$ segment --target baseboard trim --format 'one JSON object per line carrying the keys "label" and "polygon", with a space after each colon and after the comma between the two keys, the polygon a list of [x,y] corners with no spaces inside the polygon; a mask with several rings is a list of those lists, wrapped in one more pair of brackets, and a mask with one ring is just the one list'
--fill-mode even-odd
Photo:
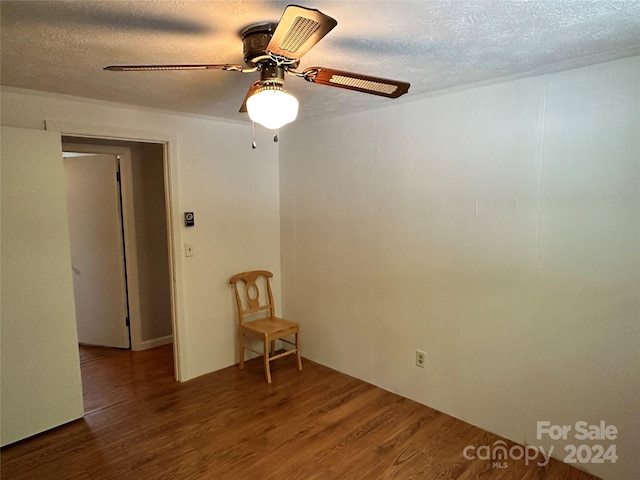
{"label": "baseboard trim", "polygon": [[168,335],[170,336],[161,337],[154,339],[142,341],[140,350],[145,350],[172,343],[173,341],[173,335]]}

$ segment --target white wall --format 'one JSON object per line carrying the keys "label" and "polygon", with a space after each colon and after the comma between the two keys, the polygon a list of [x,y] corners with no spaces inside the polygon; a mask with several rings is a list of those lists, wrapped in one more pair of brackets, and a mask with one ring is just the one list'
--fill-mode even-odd
{"label": "white wall", "polygon": [[[173,210],[172,226],[174,231],[172,250],[175,256],[178,324],[177,339],[179,346],[181,379],[186,380],[236,363],[236,319],[232,289],[227,283],[232,274],[248,269],[261,268],[272,270],[276,276],[275,293],[279,297],[280,259],[278,151],[268,134],[258,130],[258,150],[251,149],[251,125],[235,124],[196,117],[172,114],[62,96],[2,88],[2,124],[41,130],[47,120],[51,125],[74,126],[67,134],[104,132],[104,136],[154,140],[159,137],[175,138],[169,148]],[[188,229],[184,227],[182,215],[184,211],[195,211],[196,226]],[[196,257],[184,258],[183,242],[193,243]]]}
{"label": "white wall", "polygon": [[172,335],[170,293],[170,275],[165,208],[164,175],[163,168],[163,146],[159,144],[146,144],[140,143],[131,147],[135,214],[136,222],[136,241],[139,246],[137,253],[142,325],[142,340],[148,342]]}
{"label": "white wall", "polygon": [[[639,236],[640,191],[639,184],[639,61],[637,57],[576,70],[483,87],[311,124],[297,123],[281,141],[282,286],[284,315],[302,322],[304,356],[416,400],[518,442],[555,448],[555,457],[564,458],[564,443],[536,438],[536,421],[573,425],[578,421],[613,424],[620,430],[617,444],[618,463],[582,466],[605,479],[631,479],[640,470],[638,417],[640,365]],[[415,368],[415,349],[426,350],[426,368]]]}

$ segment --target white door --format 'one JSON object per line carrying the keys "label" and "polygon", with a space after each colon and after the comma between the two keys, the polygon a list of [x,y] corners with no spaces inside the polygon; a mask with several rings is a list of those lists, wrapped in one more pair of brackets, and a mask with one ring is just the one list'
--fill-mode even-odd
{"label": "white door", "polygon": [[74,291],[79,343],[124,348],[130,348],[125,270],[119,182],[117,178],[118,166],[117,156],[112,154],[83,154],[64,158],[64,166],[67,189],[67,199]]}
{"label": "white door", "polygon": [[0,442],[3,446],[82,417],[83,408],[70,263],[65,188],[60,146],[60,133],[48,131],[20,129],[2,126],[0,130],[1,184],[1,249],[2,280],[0,287],[1,371],[0,408]]}

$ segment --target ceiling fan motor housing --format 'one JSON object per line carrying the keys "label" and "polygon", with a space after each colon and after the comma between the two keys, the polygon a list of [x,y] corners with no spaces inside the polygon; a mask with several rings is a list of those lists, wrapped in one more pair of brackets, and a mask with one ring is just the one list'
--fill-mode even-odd
{"label": "ceiling fan motor housing", "polygon": [[260,69],[260,78],[262,85],[284,85],[284,79],[285,71],[283,67],[277,65],[273,62],[266,62],[261,64]]}
{"label": "ceiling fan motor housing", "polygon": [[266,51],[268,45],[278,24],[270,23],[264,23],[245,28],[241,34],[243,45],[244,60],[247,65],[254,68],[258,64],[270,58]]}

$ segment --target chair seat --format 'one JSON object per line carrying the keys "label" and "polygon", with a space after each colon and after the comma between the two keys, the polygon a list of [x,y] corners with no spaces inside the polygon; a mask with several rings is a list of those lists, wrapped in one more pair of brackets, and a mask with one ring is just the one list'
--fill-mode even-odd
{"label": "chair seat", "polygon": [[299,323],[276,317],[265,317],[259,319],[243,323],[241,328],[249,333],[254,332],[260,334],[265,334],[270,337],[274,336],[287,335],[287,331],[294,335],[299,328]]}

